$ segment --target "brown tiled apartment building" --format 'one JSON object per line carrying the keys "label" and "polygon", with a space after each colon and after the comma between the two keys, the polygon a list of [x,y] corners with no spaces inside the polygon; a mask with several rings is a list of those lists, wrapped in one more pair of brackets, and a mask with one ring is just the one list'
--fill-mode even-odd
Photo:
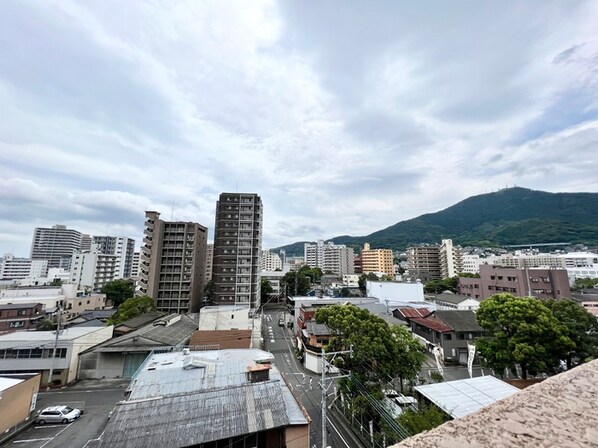
{"label": "brown tiled apartment building", "polygon": [[509,293],[516,296],[551,299],[572,298],[566,269],[508,268],[492,265],[480,265],[480,278],[459,278],[459,293],[473,298],[484,299],[498,293]]}
{"label": "brown tiled apartment building", "polygon": [[12,304],[0,305],[0,331],[27,330],[35,330],[37,325],[45,316],[42,304],[36,303],[24,303],[20,304]]}

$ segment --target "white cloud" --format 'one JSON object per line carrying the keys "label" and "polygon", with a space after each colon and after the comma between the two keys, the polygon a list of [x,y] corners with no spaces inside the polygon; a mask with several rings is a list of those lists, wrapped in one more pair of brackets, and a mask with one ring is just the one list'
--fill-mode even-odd
{"label": "white cloud", "polygon": [[552,191],[597,191],[596,121],[598,117],[598,41],[595,37],[598,7],[591,1],[449,5],[442,1],[426,8],[419,4],[380,2],[346,4],[333,1],[305,7],[304,2],[251,2],[109,2],[3,3],[0,23],[0,101],[5,112],[0,129],[0,252],[9,248],[26,255],[34,226],[65,223],[87,233],[119,232],[140,238],[144,209],[151,208],[180,219],[195,220],[211,228],[217,194],[236,189],[260,193],[265,203],[265,246],[346,234],[365,234],[419,214],[438,210],[466,197],[514,184]]}

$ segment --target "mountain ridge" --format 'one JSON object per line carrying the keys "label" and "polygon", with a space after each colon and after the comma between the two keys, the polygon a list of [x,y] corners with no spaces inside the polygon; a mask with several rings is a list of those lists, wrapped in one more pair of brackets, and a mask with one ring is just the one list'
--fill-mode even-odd
{"label": "mountain ridge", "polygon": [[[364,236],[352,236],[344,235],[326,240],[358,248],[368,241],[375,248],[404,249],[411,244],[432,243],[440,242],[441,238],[452,238],[456,244],[467,245],[498,245],[565,242],[593,244],[598,242],[598,193],[553,193],[519,187],[512,187],[489,193],[475,195],[437,212],[423,214],[417,217],[402,221]],[[288,255],[302,255],[304,241],[272,249],[275,250],[285,249]]]}

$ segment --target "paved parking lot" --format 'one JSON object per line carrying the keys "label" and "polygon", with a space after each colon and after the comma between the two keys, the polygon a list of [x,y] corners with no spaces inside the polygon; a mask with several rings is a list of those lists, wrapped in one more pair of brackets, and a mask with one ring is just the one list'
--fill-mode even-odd
{"label": "paved parking lot", "polygon": [[37,411],[52,405],[67,405],[84,410],[84,414],[75,422],[68,424],[58,424],[32,425],[16,437],[5,443],[2,447],[21,448],[83,448],[89,440],[97,437],[104,428],[108,419],[108,415],[117,402],[124,399],[124,390],[129,381],[123,381],[114,383],[97,381],[99,382],[85,382],[78,385],[57,391],[45,392],[40,392],[37,401]]}

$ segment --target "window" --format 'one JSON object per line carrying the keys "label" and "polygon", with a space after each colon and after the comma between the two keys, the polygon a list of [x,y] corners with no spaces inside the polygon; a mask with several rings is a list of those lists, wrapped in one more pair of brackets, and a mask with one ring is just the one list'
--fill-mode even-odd
{"label": "window", "polygon": [[23,321],[13,321],[9,323],[9,328],[21,328],[25,326],[25,322]]}
{"label": "window", "polygon": [[24,310],[18,310],[17,313],[18,316],[22,316],[26,315],[26,310],[22,309]]}
{"label": "window", "polygon": [[445,340],[452,340],[452,335],[450,334],[445,334]]}

